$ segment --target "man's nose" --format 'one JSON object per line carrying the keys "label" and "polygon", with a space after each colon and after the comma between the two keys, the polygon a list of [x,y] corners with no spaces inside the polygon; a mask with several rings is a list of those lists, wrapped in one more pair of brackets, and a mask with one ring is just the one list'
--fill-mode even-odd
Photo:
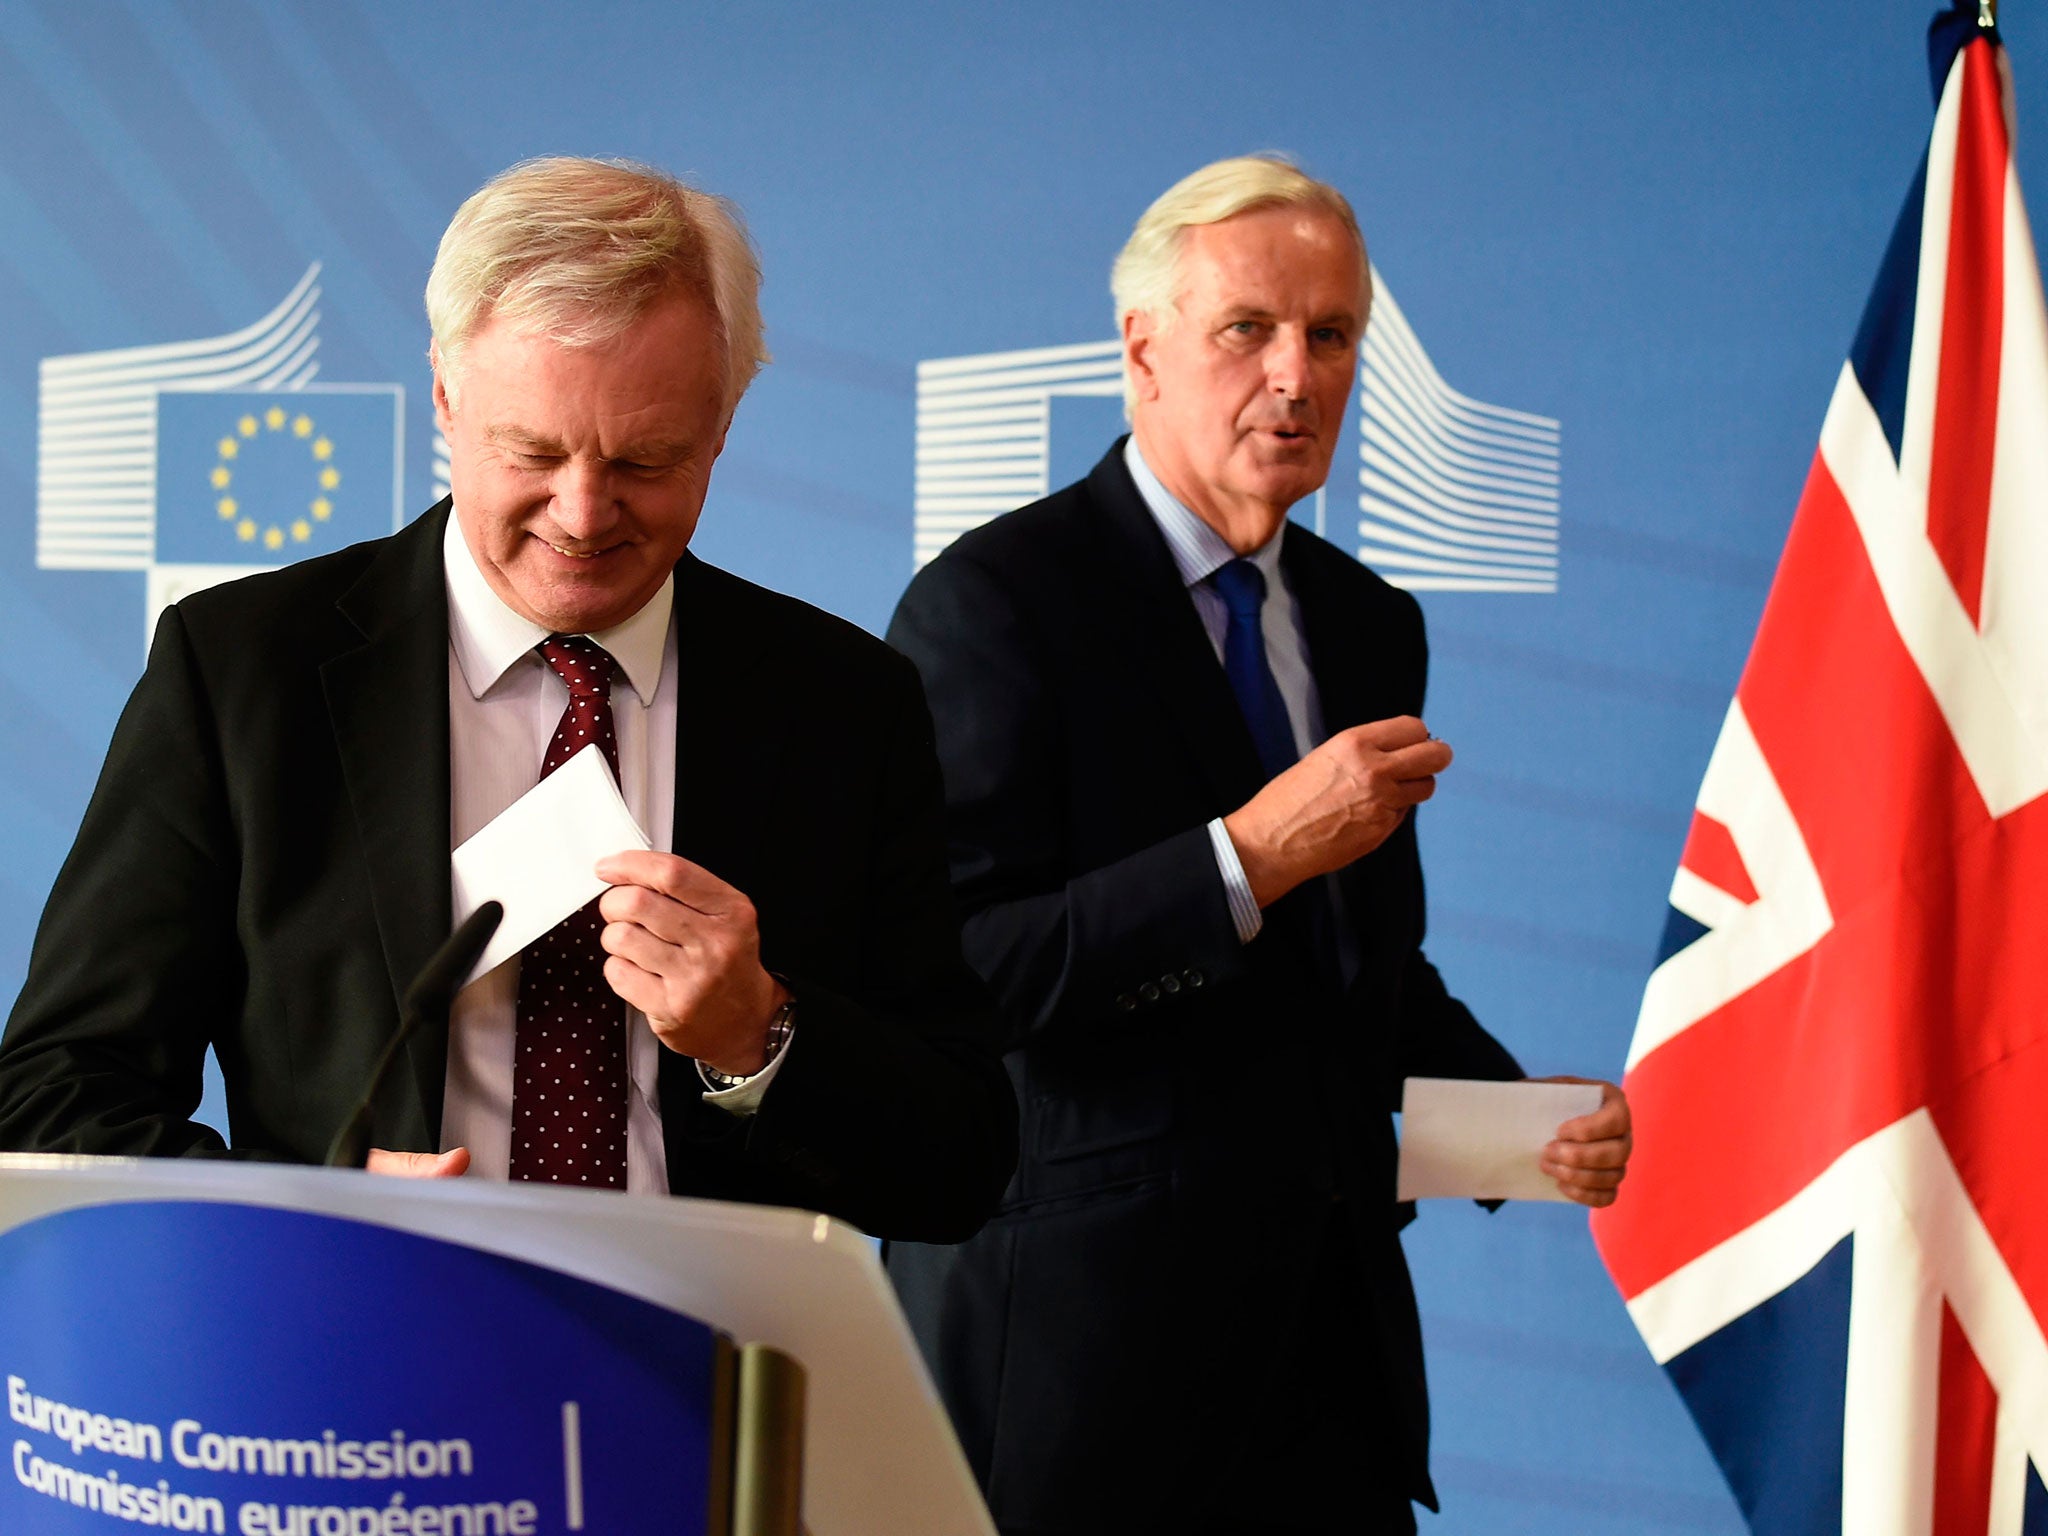
{"label": "man's nose", "polygon": [[1266,372],[1268,387],[1271,392],[1292,401],[1304,400],[1309,392],[1310,358],[1306,335],[1288,327],[1280,327],[1274,333],[1266,351]]}
{"label": "man's nose", "polygon": [[616,519],[617,509],[610,472],[602,461],[570,459],[559,468],[554,478],[552,515],[563,532],[578,539],[594,537],[609,528]]}

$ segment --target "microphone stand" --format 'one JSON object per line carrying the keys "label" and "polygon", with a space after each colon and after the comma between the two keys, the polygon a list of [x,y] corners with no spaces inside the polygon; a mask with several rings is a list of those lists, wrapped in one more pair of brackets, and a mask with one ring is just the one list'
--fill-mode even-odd
{"label": "microphone stand", "polygon": [[485,901],[459,925],[422,968],[404,996],[399,1025],[378,1060],[360,1100],[329,1146],[325,1167],[363,1168],[367,1152],[372,1106],[397,1057],[422,1024],[430,1018],[445,1022],[454,998],[503,918],[503,907],[496,901]]}

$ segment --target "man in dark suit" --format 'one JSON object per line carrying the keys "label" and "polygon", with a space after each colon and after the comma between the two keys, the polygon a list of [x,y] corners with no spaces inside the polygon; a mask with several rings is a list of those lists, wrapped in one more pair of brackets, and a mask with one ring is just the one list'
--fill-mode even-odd
{"label": "man in dark suit", "polygon": [[[452,450],[453,498],[395,536],[192,596],[167,613],[45,917],[0,1053],[0,1145],[15,1149],[318,1160],[398,1025],[398,998],[452,926],[450,850],[593,741],[655,847],[604,860],[605,895],[461,993],[450,1021],[428,1020],[376,1109],[371,1168],[394,1173],[487,1175],[810,1206],[891,1236],[957,1240],[980,1225],[1011,1172],[1015,1114],[984,987],[961,960],[944,859],[939,777],[914,669],[853,627],[704,565],[686,552],[737,400],[763,360],[756,263],[734,210],[645,167],[557,159],[518,166],[479,191],[450,224],[429,287],[437,416]],[[209,1043],[225,1075],[233,1146],[193,1120]]]}
{"label": "man in dark suit", "polygon": [[[1520,1067],[1447,990],[1423,953],[1424,899],[1412,812],[1452,757],[1421,722],[1427,653],[1418,604],[1285,516],[1324,480],[1343,425],[1371,289],[1362,238],[1342,195],[1280,161],[1256,157],[1210,165],[1166,193],[1140,221],[1114,275],[1133,429],[1083,481],[963,536],[911,583],[888,634],[919,666],[937,722],[967,952],[1004,1004],[1024,1152],[998,1217],[962,1247],[891,1244],[888,1264],[1000,1525],[1008,1533],[1413,1531],[1412,1500],[1433,1506],[1419,1327],[1398,1233],[1413,1211],[1394,1202],[1394,1111],[1406,1076],[1519,1078]],[[1629,1150],[1626,1103],[1610,1084],[1601,1111],[1563,1125],[1542,1162],[1566,1194],[1592,1205],[1611,1201]]]}

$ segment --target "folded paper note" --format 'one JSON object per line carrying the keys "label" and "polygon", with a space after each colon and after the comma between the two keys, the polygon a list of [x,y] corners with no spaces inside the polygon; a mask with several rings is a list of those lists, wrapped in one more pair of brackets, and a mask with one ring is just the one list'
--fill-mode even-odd
{"label": "folded paper note", "polygon": [[599,747],[593,743],[580,751],[457,848],[452,856],[454,917],[457,926],[486,899],[502,903],[505,916],[465,984],[495,968],[604,891],[607,885],[592,872],[599,859],[624,851],[649,849],[652,845],[629,811]]}
{"label": "folded paper note", "polygon": [[1539,1156],[1564,1121],[1595,1111],[1603,1100],[1600,1085],[1519,1081],[1507,1082],[1409,1078],[1404,1083],[1401,1141],[1396,1195],[1400,1201],[1437,1197],[1493,1199],[1561,1200],[1566,1198],[1539,1166]]}

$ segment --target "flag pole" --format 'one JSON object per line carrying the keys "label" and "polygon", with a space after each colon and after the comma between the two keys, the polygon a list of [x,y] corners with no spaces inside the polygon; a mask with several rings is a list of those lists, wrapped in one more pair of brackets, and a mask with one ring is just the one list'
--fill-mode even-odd
{"label": "flag pole", "polygon": [[1997,22],[1997,0],[1978,0],[1978,23],[1980,27],[1987,28],[1995,27]]}

